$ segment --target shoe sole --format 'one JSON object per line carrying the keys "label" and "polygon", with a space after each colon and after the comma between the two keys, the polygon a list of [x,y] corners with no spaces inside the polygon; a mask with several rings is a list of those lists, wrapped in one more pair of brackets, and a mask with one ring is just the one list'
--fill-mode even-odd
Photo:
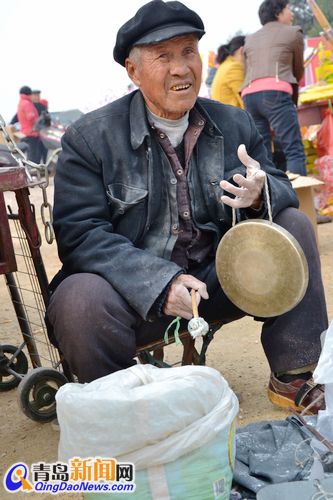
{"label": "shoe sole", "polygon": [[[282,408],[287,409],[288,409],[289,406],[297,411],[301,412],[302,411],[306,408],[305,406],[301,406],[297,407],[294,403],[294,402],[287,398],[281,395],[279,395],[268,389],[267,391],[269,400],[274,404]],[[315,415],[310,411],[312,410],[308,410],[306,414],[309,415]]]}

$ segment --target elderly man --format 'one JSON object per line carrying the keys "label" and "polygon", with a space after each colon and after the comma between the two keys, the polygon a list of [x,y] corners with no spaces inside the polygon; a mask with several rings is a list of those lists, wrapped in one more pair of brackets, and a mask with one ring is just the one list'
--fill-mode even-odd
{"label": "elderly man", "polygon": [[[38,112],[39,117],[42,116],[42,122],[43,126],[50,126],[51,122],[50,117],[48,114],[47,106],[41,102],[40,98],[41,90],[32,90],[31,99]],[[47,160],[48,149],[45,146],[42,141],[39,141],[39,159],[37,163],[41,161],[45,164]],[[40,128],[36,129],[40,131]]]}
{"label": "elderly man", "polygon": [[[327,327],[327,316],[315,235],[309,219],[299,210],[297,196],[285,174],[275,169],[267,157],[266,150],[250,115],[243,110],[198,97],[202,67],[197,43],[204,33],[204,26],[199,16],[181,3],[156,0],[145,5],[119,30],[114,51],[114,59],[126,68],[128,75],[140,89],[88,114],[69,127],[64,136],[55,179],[54,223],[62,269],[51,284],[52,295],[47,315],[53,328],[49,338],[58,345],[81,382],[86,382],[133,365],[137,346],[162,338],[170,322],[180,314],[183,329],[193,314],[189,290],[195,288],[201,316],[208,322],[218,320],[228,323],[246,315],[225,296],[217,278],[214,258],[218,242],[231,225],[231,207],[236,207],[238,219],[267,218],[267,204],[263,190],[264,179],[267,175],[273,219],[293,234],[299,241],[309,262],[310,280],[306,294],[298,306],[286,314],[266,320],[263,325],[262,342],[272,372],[269,385],[269,398],[281,406],[295,405],[303,408],[324,391],[309,380],[320,353],[320,335]],[[315,412],[324,407],[322,401],[310,410]]]}

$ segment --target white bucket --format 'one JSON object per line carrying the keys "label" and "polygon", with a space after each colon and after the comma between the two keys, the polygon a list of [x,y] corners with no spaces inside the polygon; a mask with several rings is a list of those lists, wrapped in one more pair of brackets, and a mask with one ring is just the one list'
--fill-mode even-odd
{"label": "white bucket", "polygon": [[187,366],[176,368],[157,368],[150,365],[137,365],[126,370],[120,371],[87,384],[67,384],[61,387],[56,394],[58,420],[61,428],[58,461],[67,462],[74,457],[109,457],[123,463],[133,463],[135,467],[135,481],[136,488],[134,493],[100,492],[84,492],[86,500],[126,499],[145,500],[204,500],[228,500],[230,492],[235,451],[234,429],[238,406],[238,399],[218,371],[209,367]]}

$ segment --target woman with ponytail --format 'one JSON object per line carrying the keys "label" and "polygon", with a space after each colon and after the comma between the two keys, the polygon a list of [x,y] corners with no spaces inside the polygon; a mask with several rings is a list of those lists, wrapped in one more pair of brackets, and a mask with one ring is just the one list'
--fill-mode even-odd
{"label": "woman with ponytail", "polygon": [[242,60],[242,51],[245,41],[245,36],[236,36],[228,44],[220,46],[218,52],[218,58],[220,65],[213,79],[211,97],[212,99],[223,103],[230,104],[243,109],[244,108],[242,100],[240,96],[240,90],[244,80],[244,74]]}

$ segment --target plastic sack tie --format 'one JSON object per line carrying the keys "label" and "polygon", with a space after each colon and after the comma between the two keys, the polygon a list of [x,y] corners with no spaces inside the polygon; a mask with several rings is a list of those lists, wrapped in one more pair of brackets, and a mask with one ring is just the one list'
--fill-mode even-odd
{"label": "plastic sack tie", "polygon": [[181,316],[178,315],[169,325],[165,331],[164,340],[166,344],[169,344],[168,333],[169,330],[172,325],[175,324],[175,326],[176,324],[174,333],[175,341],[176,345],[180,344],[179,333]]}

